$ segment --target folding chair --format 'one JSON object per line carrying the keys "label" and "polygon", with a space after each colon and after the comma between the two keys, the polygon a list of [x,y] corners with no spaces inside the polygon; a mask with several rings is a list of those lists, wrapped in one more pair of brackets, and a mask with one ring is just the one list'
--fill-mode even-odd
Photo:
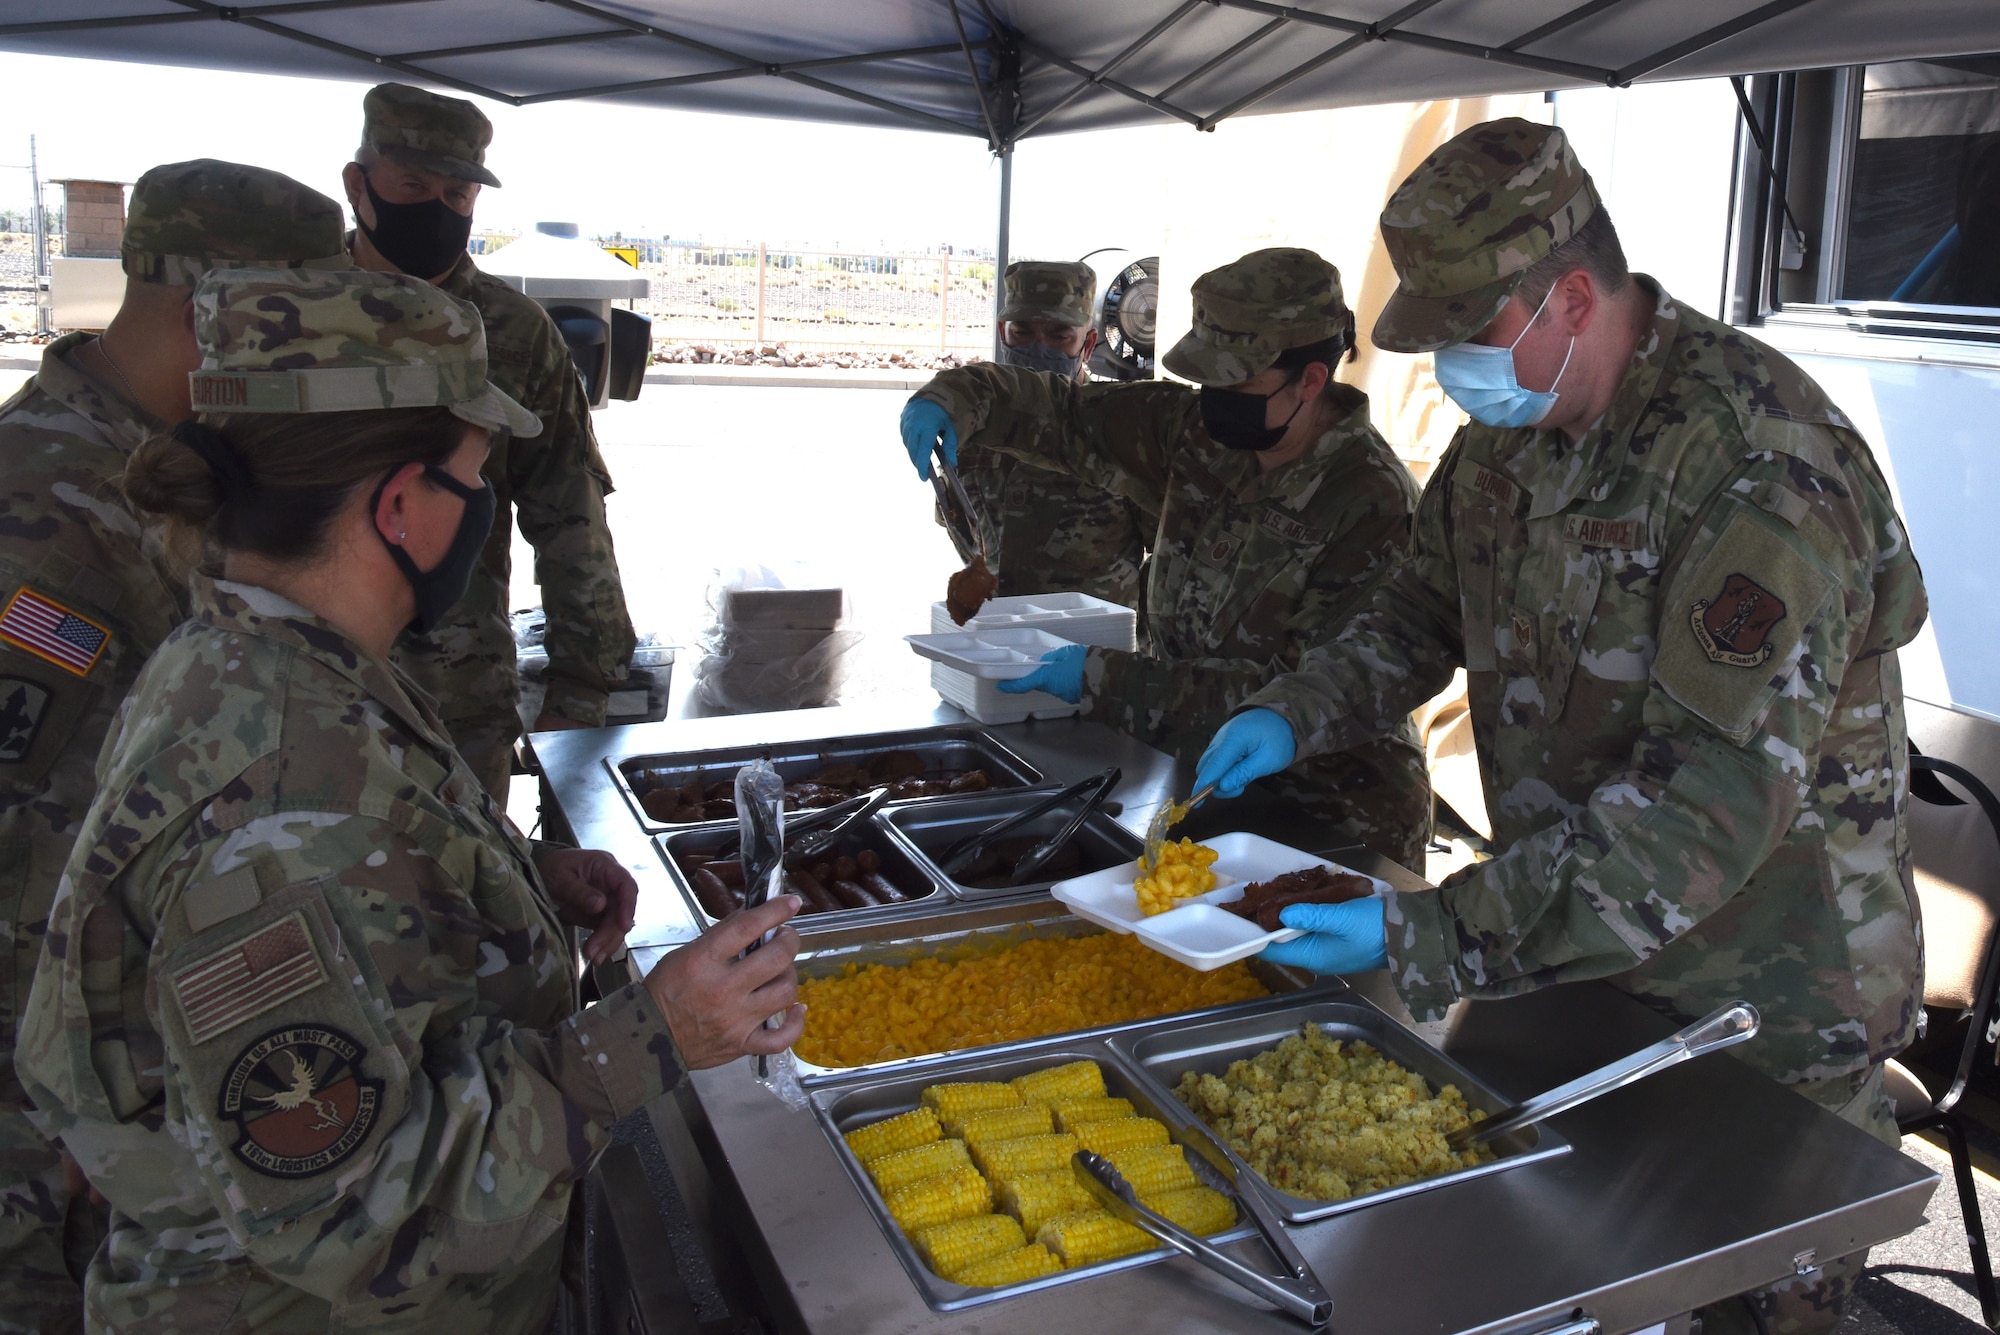
{"label": "folding chair", "polygon": [[[1995,992],[2000,976],[2000,801],[1980,779],[1955,762],[1920,754],[1912,746],[1909,836],[1924,927],[1925,967],[1924,1006],[1958,1014],[1965,1030],[1952,1083],[1942,1095],[1933,1095],[1902,1062],[1890,1061],[1884,1075],[1899,1127],[1905,1134],[1936,1129],[1948,1142],[1983,1317],[1988,1329],[2000,1329],[2000,1306],[1959,1105],[1967,1089],[1976,1058],[2000,1036],[2000,1020],[1995,1017]],[[1945,786],[1939,776],[1952,780],[1971,797],[1972,807]]]}

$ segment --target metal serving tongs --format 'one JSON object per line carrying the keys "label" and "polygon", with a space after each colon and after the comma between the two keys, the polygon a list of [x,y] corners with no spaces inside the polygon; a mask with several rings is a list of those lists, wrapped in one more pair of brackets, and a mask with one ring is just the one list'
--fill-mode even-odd
{"label": "metal serving tongs", "polygon": [[1023,883],[1019,875],[1020,868],[1032,862],[1031,870],[1037,870],[1074,835],[1091,813],[1096,810],[1121,778],[1121,769],[1113,766],[1091,777],[1073,784],[986,828],[962,839],[946,850],[939,862],[940,870],[953,879],[984,854],[992,841],[1095,788],[1079,813],[1055,836],[1038,845],[1016,865],[1015,885]]}
{"label": "metal serving tongs", "polygon": [[[866,803],[876,799],[877,792],[885,795],[879,800],[887,800],[885,787],[823,808],[814,808],[794,813],[788,812],[784,821],[786,838],[790,839],[835,821],[843,822]],[[710,851],[709,856],[716,859],[726,859],[739,852],[741,845],[740,833],[729,837]]]}
{"label": "metal serving tongs", "polygon": [[[941,443],[934,448],[934,486],[940,506],[949,518],[955,508],[958,516],[979,543],[979,555],[983,558],[988,557],[983,531],[976,518],[978,512],[972,504],[955,467],[947,461]],[[936,481],[940,477],[944,485],[938,486]]]}
{"label": "metal serving tongs", "polygon": [[1745,1042],[1757,1035],[1761,1019],[1755,1006],[1739,999],[1729,1003],[1657,1043],[1480,1121],[1450,1132],[1445,1139],[1452,1150],[1461,1151],[1538,1122],[1604,1094],[1701,1055]]}
{"label": "metal serving tongs", "polygon": [[1212,782],[1193,793],[1185,803],[1168,802],[1157,810],[1149,823],[1145,836],[1142,862],[1144,870],[1150,873],[1156,867],[1169,829],[1183,819],[1197,806],[1214,792],[1216,784]]}
{"label": "metal serving tongs", "polygon": [[[890,788],[885,786],[825,809],[833,823],[812,830],[787,847],[784,854],[784,864],[794,866],[808,862],[834,846],[851,828],[865,820],[889,800]],[[794,822],[792,829],[796,830],[799,822]]]}
{"label": "metal serving tongs", "polygon": [[1240,1177],[1235,1183],[1237,1198],[1288,1275],[1280,1277],[1268,1276],[1239,1261],[1141,1203],[1130,1185],[1108,1160],[1089,1150],[1078,1150],[1072,1161],[1082,1185],[1114,1216],[1137,1227],[1230,1280],[1262,1300],[1314,1328],[1324,1327],[1331,1318],[1333,1303],[1252,1182]]}

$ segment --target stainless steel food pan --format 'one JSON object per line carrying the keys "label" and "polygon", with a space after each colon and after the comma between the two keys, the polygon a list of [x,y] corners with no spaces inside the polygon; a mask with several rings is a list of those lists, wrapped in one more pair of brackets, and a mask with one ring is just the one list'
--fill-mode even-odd
{"label": "stainless steel food pan", "polygon": [[[851,965],[904,965],[926,958],[965,959],[1032,939],[1103,935],[1101,927],[1055,910],[1047,900],[990,903],[927,919],[856,922],[852,931],[809,936],[796,964],[801,978],[831,977]],[[822,1078],[847,1077],[859,1072],[892,1070],[916,1062],[931,1062],[963,1055],[987,1054],[988,1060],[1028,1044],[1065,1041],[1061,1034],[1036,1039],[964,1049],[958,1054],[925,1054],[848,1067],[823,1067],[794,1056],[801,1078],[810,1086]],[[1345,993],[1344,983],[1253,958],[1248,962],[1258,979],[1276,995],[1293,996],[1309,991],[1316,995]],[[1200,1019],[1228,1014],[1243,1006],[1263,1002],[1239,1003],[1184,1012],[1177,1019]],[[1155,1017],[1082,1031],[1103,1034],[1159,1024],[1167,1017]],[[862,919],[860,912],[824,917]]]}
{"label": "stainless steel food pan", "polygon": [[797,782],[830,765],[862,763],[893,752],[909,751],[922,758],[929,773],[975,769],[985,770],[994,789],[1018,788],[1043,782],[1042,773],[980,728],[948,727],[764,745],[754,745],[697,752],[630,756],[604,761],[612,780],[645,830],[655,832],[687,827],[688,823],[669,825],[648,816],[640,802],[644,794],[658,787],[678,787],[694,781],[706,785],[732,780],[740,767],[757,759],[768,759],[787,783]]}
{"label": "stainless steel food pan", "polygon": [[[826,861],[840,855],[853,856],[865,849],[876,851],[882,859],[881,874],[909,898],[907,902],[876,907],[823,912],[803,911],[792,923],[800,931],[813,931],[836,922],[848,926],[933,915],[936,910],[933,901],[945,898],[941,884],[930,867],[921,863],[903,843],[893,838],[882,825],[867,821],[846,834],[826,855]],[[708,851],[737,838],[738,826],[732,821],[682,828],[676,833],[655,835],[653,842],[661,854],[673,882],[704,929],[718,920],[701,902],[679,857],[682,853]]]}
{"label": "stainless steel food pan", "polygon": [[[1433,1092],[1445,1084],[1457,1085],[1469,1107],[1493,1114],[1511,1105],[1477,1077],[1372,1006],[1353,998],[1281,998],[1244,1004],[1213,1018],[1190,1016],[1183,1021],[1112,1034],[1109,1042],[1186,1124],[1203,1125],[1172,1093],[1185,1072],[1222,1075],[1231,1063],[1258,1055],[1310,1023],[1343,1042],[1366,1042],[1427,1081]],[[1305,1222],[1493,1173],[1566,1152],[1569,1145],[1547,1127],[1530,1127],[1495,1141],[1493,1162],[1338,1201],[1313,1200],[1269,1186],[1287,1221]]]}
{"label": "stainless steel food pan", "polygon": [[[917,1107],[923,1087],[948,1080],[1001,1080],[1072,1061],[1088,1059],[1099,1063],[1110,1095],[1131,1099],[1140,1114],[1158,1118],[1188,1151],[1187,1159],[1200,1181],[1229,1195],[1231,1186],[1208,1162],[1198,1147],[1188,1148],[1185,1119],[1171,1117],[1172,1109],[1161,1106],[1157,1092],[1126,1070],[1100,1042],[1074,1042],[1058,1038],[1003,1054],[925,1062],[921,1068],[894,1073],[850,1075],[815,1087],[810,1095],[815,1117],[830,1139],[847,1172],[916,1287],[935,1311],[950,1312],[1141,1266],[1178,1254],[1166,1247],[998,1288],[969,1288],[933,1274],[892,1218],[866,1172],[844,1142],[844,1133]],[[1215,1240],[1224,1241],[1254,1236],[1239,1207],[1238,1224]],[[1253,1245],[1245,1257],[1266,1268],[1273,1264],[1262,1246]]]}
{"label": "stainless steel food pan", "polygon": [[[1056,881],[1083,875],[1137,859],[1143,843],[1112,818],[1098,811],[1082,826],[1069,846],[1081,854],[1080,864],[1018,887],[991,878],[970,884],[947,876],[938,864],[952,845],[1022,810],[1046,795],[1016,791],[917,802],[883,813],[888,825],[959,899],[976,900],[1046,892]],[[1018,827],[1008,837],[1036,841],[1054,834],[1076,814],[1081,797]]]}

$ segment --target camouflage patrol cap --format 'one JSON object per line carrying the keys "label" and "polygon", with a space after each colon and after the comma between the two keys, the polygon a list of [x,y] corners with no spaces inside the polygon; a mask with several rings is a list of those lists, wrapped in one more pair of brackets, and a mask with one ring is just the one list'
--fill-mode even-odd
{"label": "camouflage patrol cap", "polygon": [[1350,341],[1354,317],[1344,301],[1339,270],[1312,251],[1292,247],[1258,250],[1198,278],[1192,286],[1193,328],[1161,359],[1169,371],[1196,384],[1219,387],[1237,384],[1271,367],[1283,351],[1347,335]]}
{"label": "camouflage patrol cap", "polygon": [[998,317],[1004,321],[1046,320],[1081,328],[1092,325],[1097,275],[1083,262],[1017,261],[1007,266],[1004,276],[1005,301]]}
{"label": "camouflage patrol cap", "polygon": [[1430,154],[1393,193],[1381,216],[1381,232],[1400,282],[1375,324],[1372,339],[1384,351],[1424,353],[1466,341],[1490,324],[1518,287],[1526,270],[1568,239],[1596,213],[1600,199],[1560,128],[1508,118],[1472,126]]}
{"label": "camouflage patrol cap", "polygon": [[331,199],[285,175],[257,167],[204,158],[149,169],[133,187],[120,249],[122,269],[133,278],[163,285],[193,287],[208,270],[224,265],[345,265],[342,210]]}
{"label": "camouflage patrol cap", "polygon": [[443,96],[405,84],[391,82],[374,86],[364,97],[363,144],[390,159],[457,179],[498,187],[502,184],[483,164],[485,151],[494,136],[491,122],[471,101]]}
{"label": "camouflage patrol cap", "polygon": [[424,282],[401,274],[348,270],[229,269],[210,273],[194,293],[195,336],[202,355],[201,369],[190,374],[191,399],[197,413],[300,413],[443,406],[467,422],[529,438],[541,432],[541,420],[490,383],[484,327],[477,309]]}

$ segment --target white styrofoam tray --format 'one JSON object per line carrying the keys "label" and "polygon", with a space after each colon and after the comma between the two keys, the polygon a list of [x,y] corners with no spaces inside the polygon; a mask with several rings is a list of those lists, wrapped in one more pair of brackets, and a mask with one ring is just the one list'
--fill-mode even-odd
{"label": "white styrofoam tray", "polygon": [[919,655],[984,680],[1010,680],[1031,674],[1049,651],[1070,646],[1073,642],[1037,628],[1012,628],[999,630],[937,634],[907,635],[905,639]]}
{"label": "white styrofoam tray", "polygon": [[930,626],[933,633],[970,632],[1027,627],[1049,630],[1073,642],[1130,652],[1136,647],[1136,611],[1078,591],[993,598],[984,603],[978,613],[961,627],[952,621],[947,602],[932,603]]}
{"label": "white styrofoam tray", "polygon": [[[1365,874],[1254,834],[1229,833],[1202,841],[1219,854],[1211,869],[1217,874],[1217,889],[1184,901],[1179,907],[1149,918],[1140,911],[1134,886],[1138,870],[1134,862],[1054,884],[1050,893],[1072,912],[1111,931],[1136,935],[1143,944],[1190,967],[1204,972],[1258,953],[1267,944],[1295,939],[1303,933],[1291,928],[1266,933],[1255,923],[1215,906],[1241,899],[1248,885],[1313,866],[1323,866],[1340,873]],[[1378,895],[1391,890],[1386,882],[1369,877]]]}
{"label": "white styrofoam tray", "polygon": [[1080,703],[1069,703],[1050,693],[1039,690],[1016,694],[1001,693],[996,682],[975,677],[939,662],[932,662],[930,666],[931,682],[941,698],[981,722],[998,725],[1022,722],[1030,718],[1049,719],[1073,716],[1081,711]]}

